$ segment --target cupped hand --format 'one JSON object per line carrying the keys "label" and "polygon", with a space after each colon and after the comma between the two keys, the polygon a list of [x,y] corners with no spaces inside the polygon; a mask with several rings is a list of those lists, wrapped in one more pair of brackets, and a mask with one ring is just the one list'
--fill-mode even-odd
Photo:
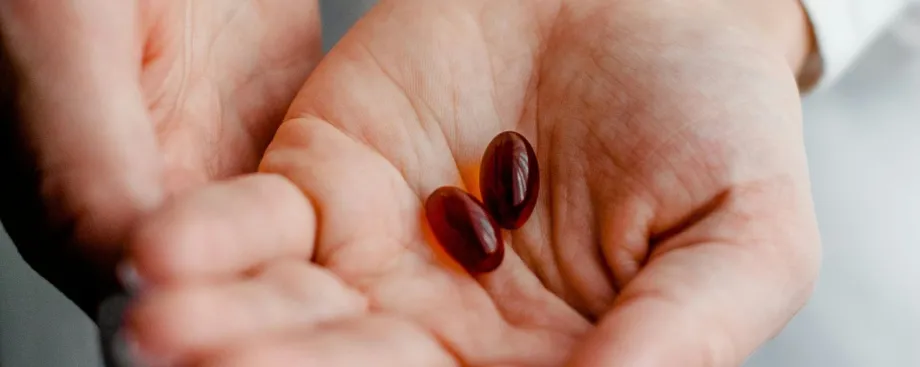
{"label": "cupped hand", "polygon": [[138,216],[160,204],[162,198],[213,179],[254,171],[292,98],[320,57],[319,18],[316,0],[224,1],[42,1],[11,0],[0,3],[4,74],[2,181],[2,221],[27,262],[93,316],[96,303],[115,285],[112,268],[120,256],[125,236]]}
{"label": "cupped hand", "polygon": [[[776,333],[806,301],[818,268],[819,246],[801,137],[800,101],[793,74],[805,51],[782,47],[795,31],[773,33],[757,21],[762,13],[714,1],[393,1],[384,1],[354,27],[318,67],[301,90],[261,163],[262,175],[210,188],[155,215],[136,236],[134,259],[139,275],[155,287],[136,305],[131,330],[144,350],[209,365],[438,366],[730,366],[740,364],[757,346]],[[470,277],[442,254],[428,231],[422,211],[425,198],[441,185],[457,185],[477,195],[479,158],[492,137],[503,130],[518,130],[534,144],[541,167],[541,192],[535,212],[524,227],[505,235],[509,249],[503,264],[493,273]],[[304,275],[270,276],[285,267],[299,268]]]}

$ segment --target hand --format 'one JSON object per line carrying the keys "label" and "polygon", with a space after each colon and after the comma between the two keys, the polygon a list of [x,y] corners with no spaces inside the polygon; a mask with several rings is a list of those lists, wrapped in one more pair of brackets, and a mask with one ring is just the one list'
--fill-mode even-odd
{"label": "hand", "polygon": [[1,59],[5,67],[2,138],[2,220],[26,261],[91,315],[95,315],[95,304],[115,286],[112,267],[120,257],[125,236],[137,217],[157,206],[162,198],[213,179],[254,171],[262,154],[295,94],[321,55],[317,3],[311,0],[227,1],[42,1],[11,0],[0,3],[0,23],[5,51]]}
{"label": "hand", "polygon": [[[212,188],[162,211],[141,228],[133,246],[137,272],[155,287],[135,307],[131,327],[144,351],[221,366],[307,365],[340,366],[364,365],[387,366],[735,366],[786,323],[807,299],[817,270],[819,247],[801,138],[800,103],[793,75],[808,47],[788,42],[808,31],[779,29],[776,33],[762,25],[806,23],[796,3],[766,2],[761,12],[711,1],[554,1],[524,2],[403,0],[382,2],[351,30],[308,79],[261,163],[261,171],[287,177],[258,176]],[[443,257],[429,237],[421,212],[424,199],[440,185],[459,185],[476,194],[479,159],[491,137],[504,130],[517,130],[533,141],[543,170],[539,205],[527,225],[505,237],[513,249],[496,272],[472,278]],[[293,259],[308,259],[315,264],[301,264],[304,274],[271,277]],[[780,23],[760,20],[773,9],[793,9]]]}

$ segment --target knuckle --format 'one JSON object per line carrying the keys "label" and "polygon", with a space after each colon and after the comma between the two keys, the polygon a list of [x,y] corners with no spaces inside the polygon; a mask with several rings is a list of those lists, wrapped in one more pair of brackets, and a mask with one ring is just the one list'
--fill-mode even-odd
{"label": "knuckle", "polygon": [[207,231],[200,228],[196,221],[186,220],[180,220],[174,217],[176,213],[170,207],[158,213],[138,227],[131,241],[132,256],[138,271],[144,278],[154,281],[161,281],[180,277],[193,267],[197,257],[195,253],[195,244],[200,243],[205,236]]}

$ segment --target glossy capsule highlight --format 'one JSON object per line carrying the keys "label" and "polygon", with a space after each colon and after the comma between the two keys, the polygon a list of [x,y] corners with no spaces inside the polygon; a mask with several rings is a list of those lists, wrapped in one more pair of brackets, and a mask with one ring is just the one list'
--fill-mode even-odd
{"label": "glossy capsule highlight", "polygon": [[482,158],[480,170],[480,188],[484,204],[498,224],[503,228],[511,230],[520,228],[525,223],[532,213],[536,204],[540,186],[539,177],[539,167],[533,147],[522,135],[512,131],[506,131],[496,136],[488,146]]}
{"label": "glossy capsule highlight", "polygon": [[500,228],[479,200],[459,188],[453,187],[441,187],[429,196],[425,203],[426,217],[435,237],[445,251],[471,274],[477,274],[490,272],[494,270],[501,264],[504,254],[504,248]]}

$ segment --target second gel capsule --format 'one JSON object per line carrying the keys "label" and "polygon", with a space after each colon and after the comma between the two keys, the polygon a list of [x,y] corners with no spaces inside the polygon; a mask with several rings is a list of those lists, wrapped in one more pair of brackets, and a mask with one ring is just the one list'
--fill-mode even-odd
{"label": "second gel capsule", "polygon": [[539,176],[539,167],[534,150],[529,142],[521,135],[512,131],[507,131],[498,135],[492,140],[482,158],[480,176],[480,188],[484,204],[492,216],[501,227],[507,229],[518,229],[523,225],[532,213],[535,207],[540,187]]}

